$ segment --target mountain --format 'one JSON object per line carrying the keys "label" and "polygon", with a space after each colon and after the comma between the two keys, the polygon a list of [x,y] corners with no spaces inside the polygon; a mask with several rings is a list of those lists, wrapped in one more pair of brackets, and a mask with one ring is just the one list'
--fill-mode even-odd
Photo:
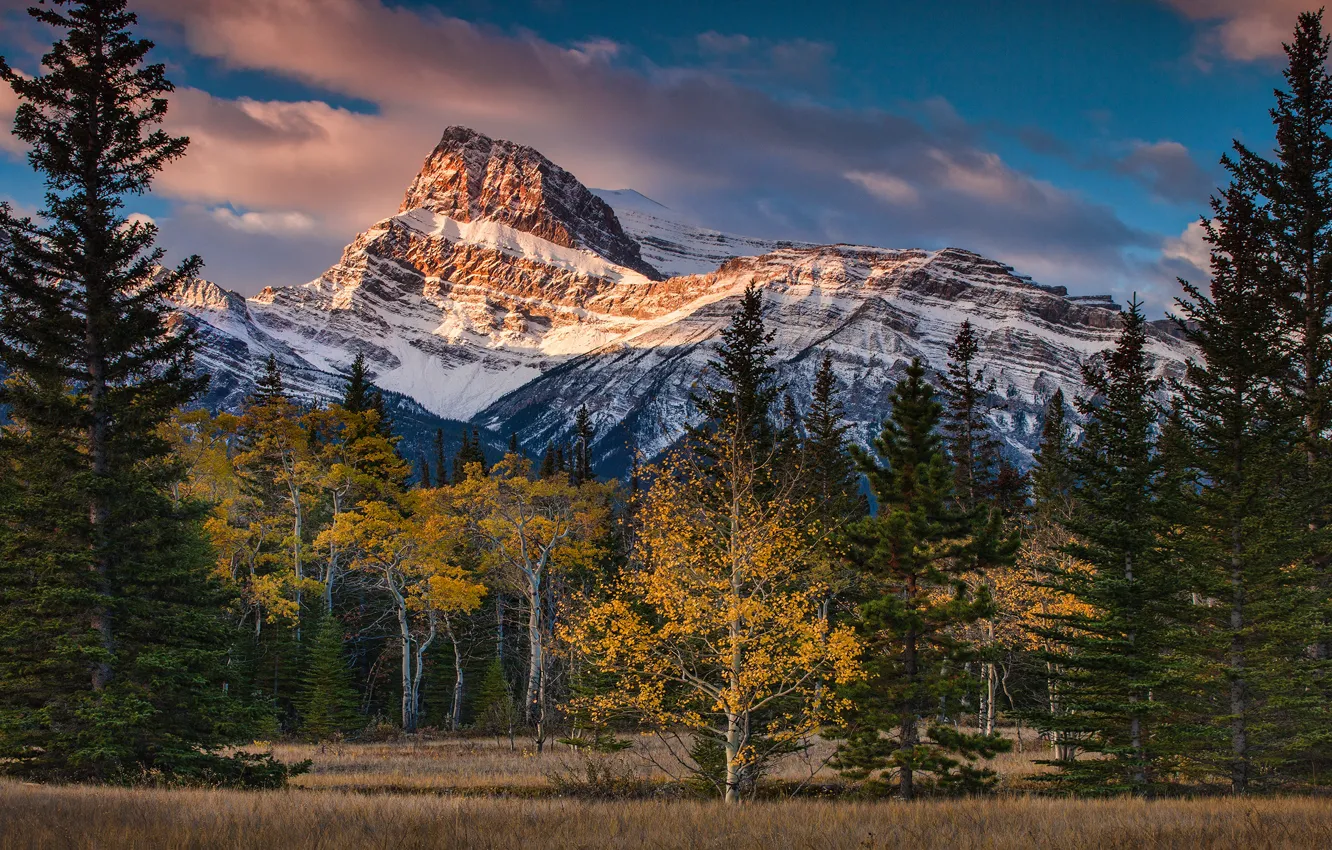
{"label": "mountain", "polygon": [[[456,127],[447,130],[406,193],[397,213],[373,225],[348,245],[338,263],[310,284],[266,289],[248,300],[201,280],[177,294],[180,320],[194,324],[204,344],[199,360],[215,377],[205,403],[214,408],[235,408],[270,353],[279,359],[294,391],[317,401],[338,397],[353,357],[364,354],[375,379],[413,423],[444,419],[482,424],[495,444],[514,434],[530,454],[569,439],[574,415],[586,405],[598,429],[593,451],[602,472],[622,471],[633,446],[651,456],[670,445],[693,415],[689,400],[744,287],[752,283],[765,289],[766,316],[776,335],[779,374],[799,406],[824,352],[831,352],[857,438],[866,441],[886,413],[886,398],[912,357],[919,356],[935,371],[944,367],[948,345],[964,319],[980,331],[983,357],[1006,405],[993,418],[1014,459],[1028,458],[1039,433],[1041,409],[1056,387],[1071,396],[1081,390],[1081,363],[1114,342],[1120,310],[1108,297],[1069,297],[1063,288],[1039,286],[1004,265],[960,249],[930,251],[774,242],[714,232],[631,190],[591,190],[535,150]],[[1154,328],[1150,348],[1161,372],[1178,372],[1189,348],[1163,328]]]}

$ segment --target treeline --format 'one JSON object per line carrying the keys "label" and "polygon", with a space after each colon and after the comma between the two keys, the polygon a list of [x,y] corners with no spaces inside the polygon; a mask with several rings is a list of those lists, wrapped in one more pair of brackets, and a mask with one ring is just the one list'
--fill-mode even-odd
{"label": "treeline", "polygon": [[360,358],[339,404],[315,406],[287,394],[275,359],[238,414],[188,410],[200,391],[189,328],[174,321],[164,296],[199,268],[197,258],[162,272],[152,224],[126,222],[122,203],[186,146],[157,130],[171,88],[120,0],[37,9],[36,18],[65,32],[34,79],[0,66],[21,101],[15,127],[51,191],[38,220],[0,208],[0,356],[9,373],[0,396],[11,418],[0,440],[0,772],[40,779],[279,785],[295,768],[227,747],[277,734],[321,740],[437,728],[614,751],[627,731],[658,730],[702,784],[731,802],[756,792],[771,764],[821,736],[838,744],[831,765],[867,793],[981,793],[998,781],[981,763],[1033,728],[1049,745],[1049,787],[1083,794],[1307,788],[1329,781],[1332,620],[1332,87],[1320,15],[1301,16],[1275,111],[1278,155],[1270,161],[1237,144],[1205,230],[1213,253],[1209,287],[1186,286],[1176,322],[1199,352],[1179,382],[1157,376],[1141,306],[1130,305],[1116,347],[1085,365],[1085,398],[1049,397],[1038,451],[1020,466],[992,429],[1004,402],[987,371],[983,336],[964,322],[934,386],[921,362],[912,362],[891,395],[891,414],[867,446],[844,424],[832,359],[822,359],[809,399],[779,385],[759,288],[747,289],[693,400],[695,424],[662,459],[636,462],[627,482],[600,482],[591,472],[592,418],[581,412],[574,441],[532,462],[517,450],[487,458],[479,433],[406,459]]}

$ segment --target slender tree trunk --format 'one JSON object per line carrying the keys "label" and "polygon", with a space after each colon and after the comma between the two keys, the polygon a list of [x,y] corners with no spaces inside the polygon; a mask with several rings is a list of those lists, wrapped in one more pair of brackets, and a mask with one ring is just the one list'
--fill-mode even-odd
{"label": "slender tree trunk", "polygon": [[1230,701],[1232,764],[1231,773],[1233,793],[1238,795],[1246,793],[1248,784],[1249,762],[1246,722],[1247,707],[1246,658],[1244,635],[1245,588],[1243,579],[1241,531],[1237,526],[1233,531],[1231,567],[1232,603],[1230,614],[1231,641],[1230,646]]}
{"label": "slender tree trunk", "polygon": [[[1132,782],[1141,791],[1146,789],[1146,763],[1142,719],[1137,706],[1140,701],[1139,694],[1134,691],[1127,695],[1131,713],[1130,720],[1130,745],[1134,755],[1134,763],[1132,771]],[[1131,588],[1134,581],[1133,558],[1131,553],[1125,556],[1125,580]],[[1132,653],[1136,641],[1136,630],[1129,628],[1126,637]]]}
{"label": "slender tree trunk", "polygon": [[525,721],[530,724],[535,721],[539,706],[544,675],[543,616],[543,602],[539,580],[533,580],[529,583],[528,614],[529,668],[525,699]]}
{"label": "slender tree trunk", "polygon": [[416,717],[412,683],[413,679],[413,664],[412,643],[406,607],[399,602],[398,615],[402,648],[401,668],[402,690],[402,698],[401,709],[403,732],[412,733],[416,731]]}
{"label": "slender tree trunk", "polygon": [[742,746],[743,726],[737,713],[727,712],[727,730],[725,742],[726,770],[724,801],[728,804],[738,803],[741,798],[742,784],[743,780],[740,761]]}
{"label": "slender tree trunk", "polygon": [[[912,693],[914,693],[918,678],[918,656],[917,645],[918,637],[914,629],[909,629],[905,636],[904,659],[904,671]],[[906,752],[914,748],[918,742],[918,719],[913,703],[906,707],[901,719],[899,751]],[[912,800],[914,795],[914,777],[912,767],[903,764],[900,768],[899,786],[900,794],[903,800]]]}

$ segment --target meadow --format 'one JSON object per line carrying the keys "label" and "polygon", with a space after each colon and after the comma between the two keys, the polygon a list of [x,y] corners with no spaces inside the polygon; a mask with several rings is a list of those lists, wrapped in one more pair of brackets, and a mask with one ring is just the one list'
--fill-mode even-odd
{"label": "meadow", "polygon": [[[313,768],[281,792],[0,784],[0,848],[308,848],[624,848],[831,849],[964,848],[1304,848],[1332,846],[1332,800],[1310,797],[1174,800],[1067,800],[1029,794],[1044,748],[1028,746],[991,762],[1006,779],[995,798],[906,802],[821,799],[838,791],[840,779],[822,763],[831,746],[823,742],[774,766],[763,799],[731,807],[687,793],[676,781],[665,742],[645,735],[625,754],[590,757],[558,744],[540,755],[520,741],[426,735],[374,743],[276,744],[268,748],[284,761],[312,760]],[[593,799],[633,782],[634,799]],[[600,765],[599,783],[584,782],[591,765]]]}

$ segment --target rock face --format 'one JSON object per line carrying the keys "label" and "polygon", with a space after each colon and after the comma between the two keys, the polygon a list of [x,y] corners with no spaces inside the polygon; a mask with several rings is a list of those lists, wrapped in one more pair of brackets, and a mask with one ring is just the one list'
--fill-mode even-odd
{"label": "rock face", "polygon": [[[586,405],[598,428],[595,452],[603,472],[622,470],[632,446],[653,455],[672,443],[694,415],[689,400],[746,285],[763,287],[769,326],[777,332],[779,374],[800,406],[825,351],[832,354],[856,438],[865,442],[887,412],[887,396],[914,356],[936,371],[945,367],[947,347],[964,319],[981,333],[982,355],[1004,405],[992,418],[1016,460],[1028,459],[1039,433],[1041,409],[1057,387],[1071,397],[1081,389],[1080,364],[1112,344],[1119,324],[1118,307],[1105,298],[1070,298],[1061,287],[1039,287],[1003,265],[963,250],[928,251],[780,243],[707,231],[631,190],[591,191],[531,148],[494,140],[462,128],[450,128],[408,190],[399,211],[356,237],[330,271],[304,286],[268,289],[248,301],[202,280],[180,290],[181,320],[195,324],[205,343],[199,360],[215,375],[208,405],[235,408],[270,353],[279,358],[295,391],[319,400],[337,397],[353,357],[365,354],[377,383],[422,415],[474,421],[501,441],[513,432],[532,454],[569,437],[575,413]],[[1150,348],[1161,372],[1177,372],[1188,353],[1186,343],[1154,329]]]}
{"label": "rock face", "polygon": [[485,220],[504,225],[562,247],[589,251],[611,262],[655,280],[663,275],[642,259],[639,244],[625,234],[612,208],[569,173],[529,147],[493,140],[467,128],[450,126],[407,192],[398,212],[427,210],[461,223]]}

